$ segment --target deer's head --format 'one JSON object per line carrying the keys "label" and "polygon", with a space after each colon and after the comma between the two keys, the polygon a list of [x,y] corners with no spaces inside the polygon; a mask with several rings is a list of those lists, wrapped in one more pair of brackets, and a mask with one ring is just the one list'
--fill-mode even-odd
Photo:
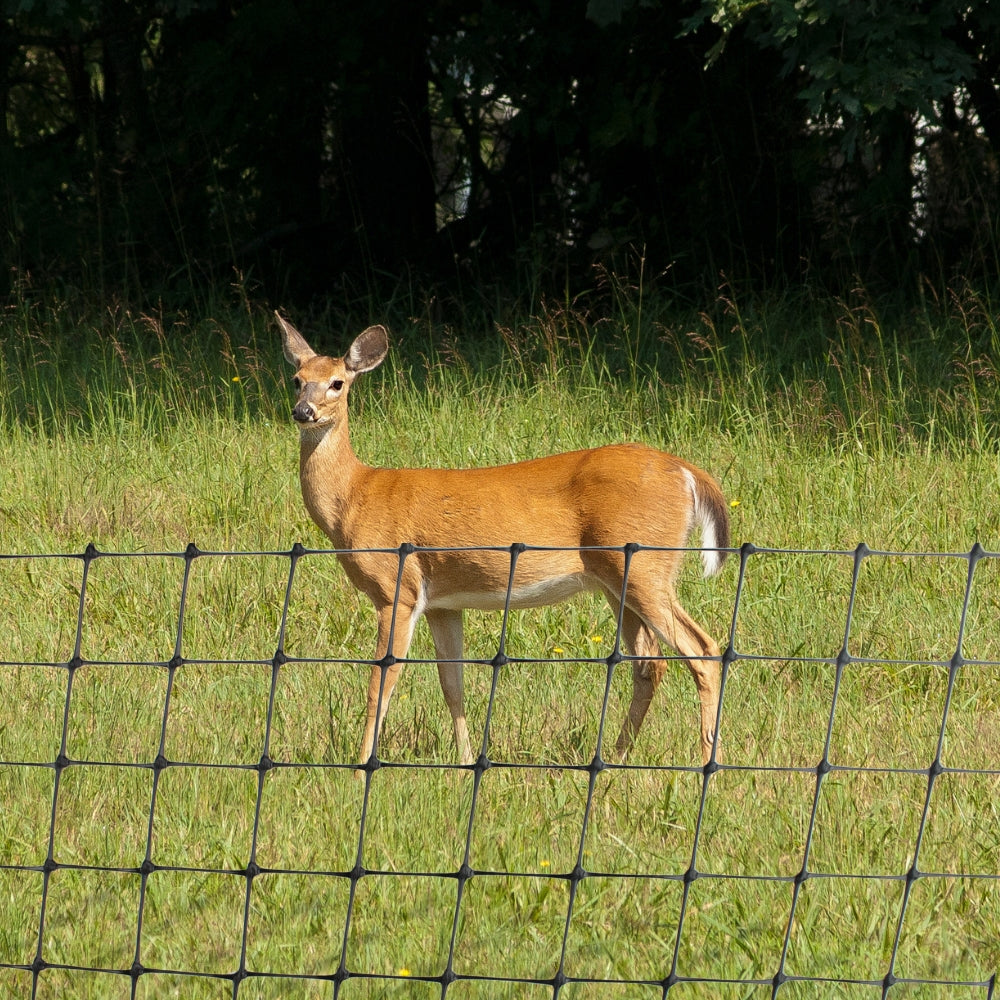
{"label": "deer's head", "polygon": [[292,411],[294,420],[304,429],[336,426],[345,423],[348,391],[356,375],[372,370],[384,360],[388,351],[388,339],[386,329],[379,325],[368,327],[354,340],[345,356],[340,358],[322,356],[313,351],[299,332],[289,323],[276,313],[282,332],[284,356],[296,370],[293,379],[296,392],[296,400]]}

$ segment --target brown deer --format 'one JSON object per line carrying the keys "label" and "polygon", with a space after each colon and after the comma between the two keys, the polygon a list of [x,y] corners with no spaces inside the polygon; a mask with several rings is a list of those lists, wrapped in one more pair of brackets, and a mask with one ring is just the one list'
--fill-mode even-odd
{"label": "brown deer", "polygon": [[[611,445],[489,468],[463,469],[375,468],[360,462],[352,449],[348,424],[348,394],[355,377],[376,368],[388,354],[388,336],[382,325],[363,330],[342,358],[318,356],[295,328],[276,313],[282,331],[284,356],[295,369],[293,417],[300,427],[300,483],[306,509],[334,544],[350,581],[373,602],[378,622],[375,658],[368,689],[367,718],[359,756],[361,766],[371,761],[388,704],[419,617],[426,616],[435,646],[440,683],[453,719],[457,752],[463,766],[473,762],[463,696],[463,609],[525,608],[554,604],[588,589],[602,592],[621,621],[623,643],[632,656],[633,694],[616,746],[617,759],[624,759],[633,744],[666,667],[658,644],[669,646],[685,659],[700,697],[702,762],[710,763],[715,739],[721,673],[719,647],[680,605],[674,587],[683,552],[695,525],[701,527],[705,576],[718,572],[729,544],[728,508],[719,486],[707,473],[670,454],[639,444]],[[511,573],[511,545],[527,544]],[[626,578],[626,545],[642,545],[631,559]],[[407,542],[417,548],[400,561],[399,548]]]}

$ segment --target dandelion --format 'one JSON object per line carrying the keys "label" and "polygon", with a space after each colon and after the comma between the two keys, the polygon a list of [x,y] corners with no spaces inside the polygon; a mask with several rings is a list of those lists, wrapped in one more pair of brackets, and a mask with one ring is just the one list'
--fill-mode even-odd
{"label": "dandelion", "polygon": [[742,501],[738,499],[731,500],[729,505],[731,509],[735,509],[740,506]]}
{"label": "dandelion", "polygon": [[239,375],[237,375],[232,378],[232,382],[235,383],[240,383],[241,379]]}
{"label": "dandelion", "polygon": [[563,648],[559,646],[554,646],[553,651],[556,655],[560,655],[564,653],[564,649]]}
{"label": "dandelion", "polygon": [[601,643],[603,640],[603,636],[599,635],[594,635],[590,637],[590,641],[594,643]]}
{"label": "dandelion", "polygon": [[397,974],[402,977],[408,977],[412,975],[412,973],[410,969],[406,967],[403,967],[399,969]]}
{"label": "dandelion", "polygon": [[547,859],[543,859],[539,862],[541,868],[546,868],[550,867],[551,862]]}

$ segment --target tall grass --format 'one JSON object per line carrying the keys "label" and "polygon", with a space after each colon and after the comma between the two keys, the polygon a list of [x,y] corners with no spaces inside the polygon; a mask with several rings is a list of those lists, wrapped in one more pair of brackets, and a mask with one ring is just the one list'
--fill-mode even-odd
{"label": "tall grass", "polygon": [[[748,555],[736,614],[737,563],[712,581],[697,581],[693,558],[681,583],[684,605],[739,656],[728,676],[721,722],[722,769],[705,782],[698,763],[694,686],[680,667],[669,669],[628,769],[603,770],[589,787],[615,622],[598,600],[513,615],[489,723],[490,768],[481,778],[445,767],[379,769],[367,785],[350,774],[359,735],[375,619],[328,554],[303,556],[292,583],[283,647],[291,659],[272,674],[294,542],[326,547],[302,508],[284,365],[270,314],[241,300],[220,304],[211,317],[71,314],[65,307],[20,301],[7,308],[0,367],[0,552],[7,554],[0,591],[0,995],[32,996],[31,962],[42,947],[35,996],[130,997],[131,979],[102,971],[144,964],[135,996],[231,997],[241,949],[254,976],[239,984],[239,997],[329,997],[340,961],[353,972],[340,997],[437,997],[449,953],[458,976],[577,979],[559,993],[577,1000],[660,997],[676,951],[678,976],[763,984],[680,983],[670,997],[768,997],[786,943],[784,997],[877,997],[888,967],[921,821],[920,870],[935,874],[913,883],[893,969],[896,977],[982,982],[1000,964],[997,880],[1000,861],[997,816],[1000,560],[977,565],[965,623],[960,622],[972,545],[1000,551],[997,448],[1000,344],[990,302],[968,289],[906,309],[884,309],[869,301],[745,300],[726,289],[702,310],[674,302],[626,276],[604,276],[599,296],[490,317],[401,295],[386,317],[366,308],[295,318],[319,347],[338,353],[369,320],[386,320],[395,338],[391,363],[354,386],[352,428],[356,452],[372,464],[481,465],[629,438],[663,446],[715,472],[731,499],[735,541],[778,550]],[[427,634],[420,631],[386,725],[381,752],[390,763],[451,764],[454,751]],[[467,615],[470,728],[484,741],[500,624],[498,615]],[[548,997],[553,986],[458,980],[448,997]],[[859,570],[843,669],[834,662],[845,642],[855,546],[862,540],[876,550],[959,554],[869,556]],[[629,695],[626,670],[613,675],[607,723],[612,740]],[[242,552],[192,561],[181,630],[182,553],[190,541],[203,550]],[[982,996],[982,988],[915,986],[891,990],[905,997]],[[104,555],[91,561],[79,634],[83,550],[91,541]],[[809,870],[789,928],[793,883],[809,843]],[[468,846],[471,869],[456,926],[457,879]],[[567,930],[569,872],[584,867]],[[159,865],[147,878],[137,954],[141,864]],[[947,681],[961,626],[966,665]],[[939,740],[945,768],[925,801]],[[679,922],[697,828],[697,870]],[[45,861],[51,849],[42,940],[38,940]],[[345,937],[353,866],[372,871],[358,881]],[[266,734],[275,769],[257,773]],[[154,759],[164,753],[151,825]],[[834,769],[819,782],[815,768],[826,752]],[[247,905],[246,867],[260,865]]]}

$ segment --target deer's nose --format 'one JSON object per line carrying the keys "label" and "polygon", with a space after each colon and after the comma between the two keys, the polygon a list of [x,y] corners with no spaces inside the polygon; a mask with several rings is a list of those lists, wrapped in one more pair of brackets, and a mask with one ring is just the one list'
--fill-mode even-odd
{"label": "deer's nose", "polygon": [[301,423],[307,423],[315,421],[316,417],[315,412],[311,404],[305,401],[298,401],[294,407],[292,414],[295,421]]}

